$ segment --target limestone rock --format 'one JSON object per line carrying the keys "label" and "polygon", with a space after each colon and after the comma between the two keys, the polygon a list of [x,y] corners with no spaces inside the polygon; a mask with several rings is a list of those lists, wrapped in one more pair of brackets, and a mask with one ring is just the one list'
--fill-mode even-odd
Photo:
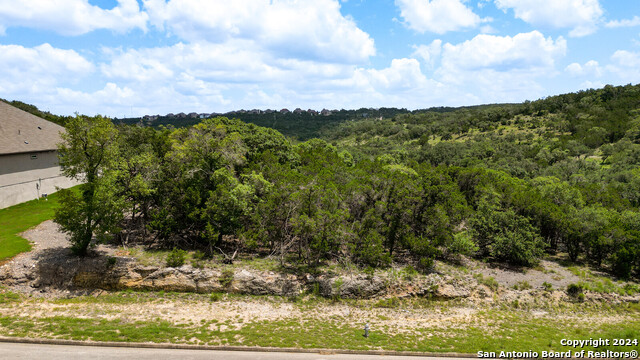
{"label": "limestone rock", "polygon": [[357,276],[345,278],[341,277],[331,277],[333,278],[321,277],[318,278],[319,289],[322,296],[329,297],[358,298],[369,298],[382,294],[386,289],[386,284],[384,280],[377,276],[370,278],[364,275],[357,275]]}
{"label": "limestone rock", "polygon": [[470,293],[468,289],[464,288],[455,287],[450,284],[440,283],[434,293],[435,296],[440,298],[447,299],[465,298],[469,297]]}

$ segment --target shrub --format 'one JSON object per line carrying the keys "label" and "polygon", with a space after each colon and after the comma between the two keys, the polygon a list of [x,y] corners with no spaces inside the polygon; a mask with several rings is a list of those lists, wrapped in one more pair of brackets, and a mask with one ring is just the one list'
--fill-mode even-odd
{"label": "shrub", "polygon": [[635,284],[628,283],[623,286],[623,290],[629,295],[634,295],[640,292],[640,286]]}
{"label": "shrub", "polygon": [[183,265],[185,261],[186,257],[186,251],[185,251],[181,249],[175,248],[167,255],[166,264],[169,267],[179,267]]}
{"label": "shrub", "polygon": [[110,267],[114,266],[117,262],[117,258],[116,257],[108,256],[107,259],[107,265]]}
{"label": "shrub", "polygon": [[201,269],[204,268],[204,260],[206,256],[207,255],[203,252],[199,250],[198,250],[193,253],[191,261],[191,265],[195,268]]}
{"label": "shrub", "polygon": [[333,284],[332,285],[332,286],[334,293],[332,296],[332,300],[337,301],[341,300],[341,290],[344,283],[344,279],[340,278],[337,278]]}
{"label": "shrub", "polygon": [[513,286],[514,289],[517,290],[527,290],[532,288],[532,286],[527,282],[529,281],[522,280],[524,281],[520,281]]}
{"label": "shrub", "polygon": [[542,286],[545,291],[549,292],[553,290],[553,288],[552,284],[549,283],[545,281],[546,282],[543,282]]}
{"label": "shrub", "polygon": [[474,276],[480,285],[481,284],[482,284],[488,287],[493,291],[494,291],[498,290],[499,286],[499,284],[495,278],[490,276],[485,278],[482,274],[477,274],[475,275]]}
{"label": "shrub", "polygon": [[418,261],[418,265],[420,269],[424,272],[432,270],[434,265],[434,261],[433,258],[429,257],[423,257]]}
{"label": "shrub", "polygon": [[637,252],[633,250],[626,246],[623,246],[612,255],[610,259],[611,267],[615,275],[621,278],[629,278],[631,274],[633,266],[637,256]]}
{"label": "shrub", "polygon": [[453,239],[447,250],[450,255],[457,254],[468,256],[474,255],[479,249],[478,245],[474,242],[470,234],[466,231],[462,231],[457,233],[453,235]]}
{"label": "shrub", "polygon": [[221,299],[221,295],[218,293],[211,293],[210,297],[210,301],[215,302],[220,301]]}
{"label": "shrub", "polygon": [[234,277],[234,271],[231,269],[225,269],[222,273],[222,274],[219,280],[220,284],[225,288],[231,285],[232,282]]}
{"label": "shrub", "polygon": [[400,304],[400,300],[396,297],[390,297],[392,298],[382,299],[380,300],[375,303],[374,307],[381,308],[397,308]]}
{"label": "shrub", "polygon": [[567,291],[568,295],[575,298],[578,298],[580,294],[583,294],[584,289],[582,285],[578,284],[570,284],[569,286],[568,284]]}
{"label": "shrub", "polygon": [[369,266],[367,266],[363,271],[363,273],[368,277],[366,278],[370,280],[373,279],[375,273],[375,269],[373,267]]}
{"label": "shrub", "polygon": [[414,277],[418,274],[417,270],[412,266],[411,265],[407,265],[402,271],[404,273],[403,276],[404,280],[407,281],[412,281]]}

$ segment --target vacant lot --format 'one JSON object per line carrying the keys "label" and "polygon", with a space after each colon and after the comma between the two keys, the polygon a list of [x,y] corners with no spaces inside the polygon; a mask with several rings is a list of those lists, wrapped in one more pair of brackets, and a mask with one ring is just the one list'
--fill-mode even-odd
{"label": "vacant lot", "polygon": [[[563,350],[560,339],[617,338],[640,338],[640,305],[625,303],[613,306],[608,304],[541,304],[534,308],[512,304],[471,304],[460,301],[434,301],[422,298],[386,300],[328,300],[309,295],[293,299],[217,294],[138,293],[134,292],[100,293],[88,296],[56,300],[28,297],[3,290],[0,294],[0,335],[106,341],[119,341],[316,348],[373,349],[449,352],[466,352],[512,350]],[[362,329],[367,322],[371,326],[371,336],[364,339]]]}

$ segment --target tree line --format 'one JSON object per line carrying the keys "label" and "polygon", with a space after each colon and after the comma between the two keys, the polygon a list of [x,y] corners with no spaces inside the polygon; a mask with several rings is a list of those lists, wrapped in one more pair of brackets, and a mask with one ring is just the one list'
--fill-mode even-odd
{"label": "tree line", "polygon": [[321,138],[295,143],[275,130],[223,117],[208,119],[191,127],[175,129],[113,125],[107,118],[78,116],[67,121],[66,143],[60,146],[61,161],[65,174],[85,180],[80,191],[63,190],[56,220],[71,236],[75,251],[84,255],[95,237],[104,238],[135,228],[143,229],[147,237],[168,248],[191,248],[213,253],[233,247],[315,267],[328,260],[350,261],[365,267],[385,267],[394,262],[408,262],[421,269],[430,270],[434,259],[456,259],[463,254],[518,266],[534,266],[547,252],[565,252],[571,261],[586,260],[623,278],[640,275],[640,188],[638,118],[640,95],[637,86],[611,87],[524,103],[402,114],[383,120],[362,119],[342,124]]}

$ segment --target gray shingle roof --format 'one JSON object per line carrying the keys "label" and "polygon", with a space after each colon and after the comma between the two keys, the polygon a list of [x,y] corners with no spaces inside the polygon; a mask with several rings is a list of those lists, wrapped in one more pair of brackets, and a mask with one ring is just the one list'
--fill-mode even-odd
{"label": "gray shingle roof", "polygon": [[57,144],[62,140],[59,133],[64,131],[64,127],[58,125],[21,110],[0,100],[0,155],[6,154],[52,150],[57,149]]}

